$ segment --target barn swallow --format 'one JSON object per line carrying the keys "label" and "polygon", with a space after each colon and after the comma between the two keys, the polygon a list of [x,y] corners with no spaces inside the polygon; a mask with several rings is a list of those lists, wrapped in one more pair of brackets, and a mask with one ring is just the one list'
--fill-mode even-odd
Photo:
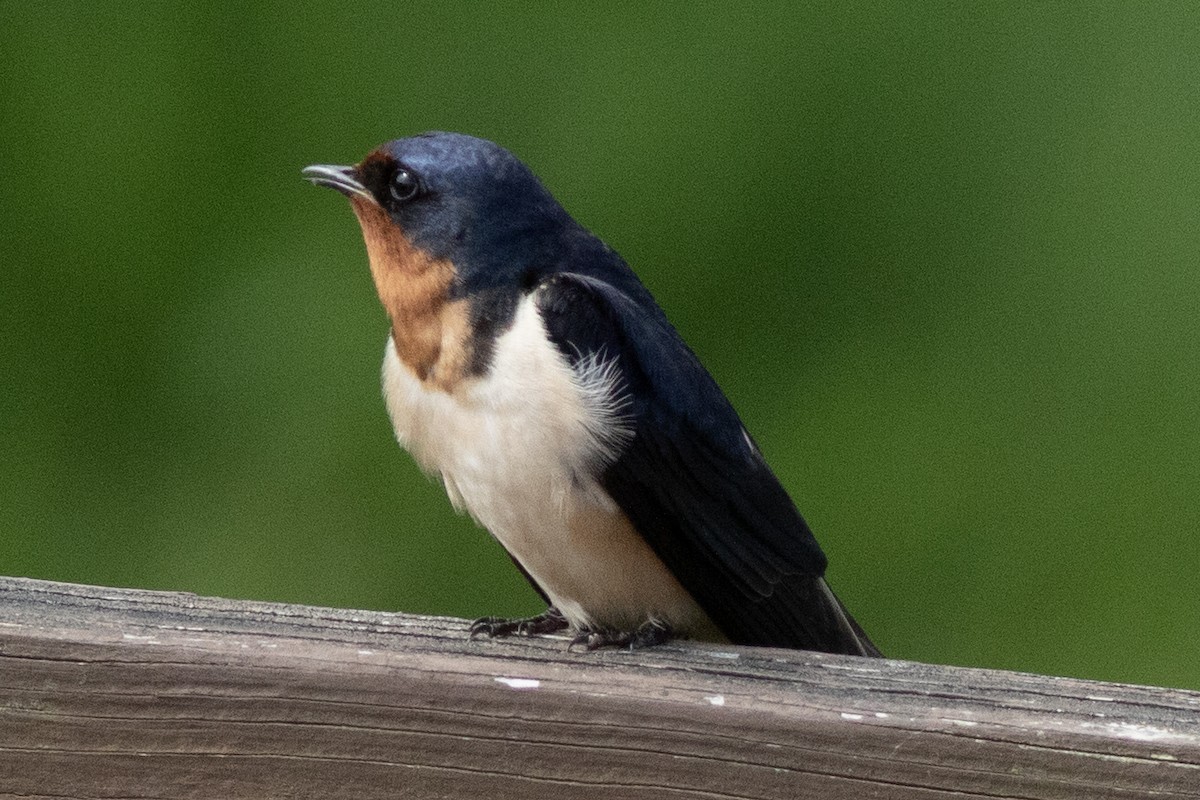
{"label": "barn swallow", "polygon": [[472,623],[472,636],[535,635],[567,630],[573,645],[640,647],[675,637],[875,656],[880,653],[826,584],[826,556],[726,397],[622,258],[570,216],[524,163],[495,143],[461,134],[436,132],[387,142],[354,166],[311,165],[302,171],[306,179],[347,196],[364,235],[371,276],[391,324],[382,370],[383,394],[398,441],[424,470],[440,477],[451,501],[494,535],[550,607],[530,619],[483,618]]}

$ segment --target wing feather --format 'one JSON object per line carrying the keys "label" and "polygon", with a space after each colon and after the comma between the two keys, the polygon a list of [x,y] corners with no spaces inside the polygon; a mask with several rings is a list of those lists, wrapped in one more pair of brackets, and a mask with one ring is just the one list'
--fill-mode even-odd
{"label": "wing feather", "polygon": [[585,359],[603,357],[627,396],[622,407],[634,435],[602,471],[600,482],[661,559],[729,639],[734,642],[874,655],[878,652],[822,580],[827,561],[811,531],[749,437],[726,397],[645,291],[627,292],[595,277],[560,272],[537,287],[537,304],[551,339],[574,366]]}

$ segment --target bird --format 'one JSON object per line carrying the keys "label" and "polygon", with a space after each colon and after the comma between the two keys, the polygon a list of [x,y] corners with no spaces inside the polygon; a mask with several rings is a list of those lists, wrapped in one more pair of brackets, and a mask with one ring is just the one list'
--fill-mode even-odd
{"label": "bird", "polygon": [[679,638],[867,656],[882,655],[824,581],[827,557],[726,396],[622,257],[572,217],[526,164],[497,143],[461,133],[430,132],[386,142],[351,166],[316,164],[302,169],[303,178],[346,195],[360,225],[373,284],[391,323],[381,372],[385,405],[398,441],[426,473],[439,477],[451,502],[493,535],[548,606],[545,612],[528,618],[483,617],[470,624],[470,638],[566,634],[569,648],[645,648]]}

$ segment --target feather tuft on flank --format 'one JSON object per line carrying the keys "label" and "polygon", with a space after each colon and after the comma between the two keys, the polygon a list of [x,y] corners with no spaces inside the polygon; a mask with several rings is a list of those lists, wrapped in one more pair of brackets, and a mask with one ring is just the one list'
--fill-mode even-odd
{"label": "feather tuft on flank", "polygon": [[592,412],[582,422],[595,443],[595,456],[600,463],[592,465],[598,471],[616,459],[635,435],[629,412],[632,403],[622,379],[618,362],[602,352],[592,352],[581,358],[574,366],[575,381],[582,397],[582,404]]}

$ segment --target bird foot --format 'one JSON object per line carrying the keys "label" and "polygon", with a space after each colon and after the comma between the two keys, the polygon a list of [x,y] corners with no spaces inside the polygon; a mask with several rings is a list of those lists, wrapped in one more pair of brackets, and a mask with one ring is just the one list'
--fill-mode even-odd
{"label": "bird foot", "polygon": [[620,631],[604,628],[586,628],[579,630],[568,646],[568,651],[580,644],[590,651],[605,647],[612,647],[634,649],[654,646],[665,643],[675,636],[675,632],[667,622],[652,618],[633,631]]}
{"label": "bird foot", "polygon": [[557,632],[567,628],[569,623],[559,610],[551,606],[541,614],[527,618],[510,619],[499,617],[486,617],[475,620],[469,627],[469,634],[472,639],[481,636],[492,638],[506,637],[511,635],[526,636],[534,636]]}

